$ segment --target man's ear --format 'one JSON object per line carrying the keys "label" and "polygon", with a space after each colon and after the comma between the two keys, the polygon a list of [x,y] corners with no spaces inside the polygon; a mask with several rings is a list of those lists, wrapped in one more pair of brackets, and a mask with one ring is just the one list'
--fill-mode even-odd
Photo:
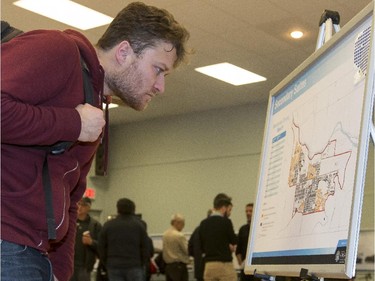
{"label": "man's ear", "polygon": [[133,52],[132,47],[131,47],[129,42],[125,40],[125,41],[120,42],[117,46],[116,53],[116,59],[119,64],[121,64],[125,63],[126,60],[129,55],[133,54]]}

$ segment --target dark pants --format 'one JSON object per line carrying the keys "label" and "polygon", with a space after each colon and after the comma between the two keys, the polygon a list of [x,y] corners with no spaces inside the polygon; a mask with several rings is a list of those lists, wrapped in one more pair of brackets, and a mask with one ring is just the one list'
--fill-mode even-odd
{"label": "dark pants", "polygon": [[71,277],[70,281],[90,281],[91,279],[90,275],[92,274],[85,268],[83,267],[76,267],[75,265],[74,270],[74,272],[72,278]]}
{"label": "dark pants", "polygon": [[188,272],[186,264],[181,262],[177,262],[173,263],[170,263],[166,265],[166,281],[188,281]]}

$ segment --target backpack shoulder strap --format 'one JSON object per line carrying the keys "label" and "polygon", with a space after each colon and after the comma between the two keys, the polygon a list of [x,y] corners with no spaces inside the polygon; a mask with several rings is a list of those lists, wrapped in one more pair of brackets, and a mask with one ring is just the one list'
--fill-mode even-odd
{"label": "backpack shoulder strap", "polygon": [[[52,240],[56,239],[56,234],[54,214],[52,201],[52,189],[47,160],[48,152],[54,154],[61,154],[70,147],[72,146],[73,142],[60,142],[51,147],[49,146],[44,148],[47,152],[45,158],[43,168],[43,186],[44,190],[46,211],[46,215],[48,234],[48,238]],[[90,103],[88,104],[94,105],[94,92],[87,65],[86,64],[81,55],[81,61],[83,80],[83,86],[85,99],[85,103]]]}
{"label": "backpack shoulder strap", "polygon": [[11,26],[8,22],[1,20],[1,43],[3,43],[7,42],[18,35],[24,32]]}
{"label": "backpack shoulder strap", "polygon": [[88,103],[94,106],[94,91],[91,80],[88,67],[81,55],[81,57],[80,58],[82,70],[83,80],[83,84],[85,99],[85,103]]}

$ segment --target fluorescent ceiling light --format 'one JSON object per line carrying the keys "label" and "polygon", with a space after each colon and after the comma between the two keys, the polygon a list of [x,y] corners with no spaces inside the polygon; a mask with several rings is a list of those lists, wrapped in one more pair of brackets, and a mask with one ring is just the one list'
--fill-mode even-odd
{"label": "fluorescent ceiling light", "polygon": [[108,24],[113,20],[113,18],[86,7],[74,2],[67,0],[22,0],[12,3],[15,5],[30,11],[52,19],[77,28],[82,30],[86,30],[100,26]]}
{"label": "fluorescent ceiling light", "polygon": [[246,70],[226,62],[225,63],[221,63],[213,65],[198,68],[194,69],[199,72],[212,77],[218,79],[236,86],[246,84],[254,83],[267,80],[266,78]]}

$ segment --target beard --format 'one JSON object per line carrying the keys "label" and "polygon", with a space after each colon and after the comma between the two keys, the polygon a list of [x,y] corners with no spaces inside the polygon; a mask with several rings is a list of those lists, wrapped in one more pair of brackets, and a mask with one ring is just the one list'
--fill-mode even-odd
{"label": "beard", "polygon": [[119,71],[115,71],[108,73],[105,77],[105,82],[114,95],[118,96],[126,105],[138,111],[144,110],[147,106],[147,102],[143,101],[142,89],[144,89],[144,82],[142,73],[139,69],[139,65],[137,61],[134,61],[129,67],[123,70]]}

